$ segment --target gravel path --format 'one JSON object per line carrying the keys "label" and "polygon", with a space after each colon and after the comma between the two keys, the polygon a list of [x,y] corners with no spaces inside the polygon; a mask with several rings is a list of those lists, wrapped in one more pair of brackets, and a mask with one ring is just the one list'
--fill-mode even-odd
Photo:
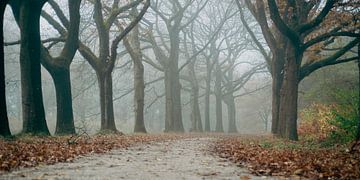
{"label": "gravel path", "polygon": [[53,165],[22,169],[1,175],[0,179],[92,179],[167,179],[238,179],[262,179],[259,177],[253,176],[248,174],[247,170],[238,167],[232,163],[220,158],[211,155],[205,151],[213,140],[210,138],[192,138],[173,141],[161,142],[143,145],[138,145],[127,149],[115,150],[105,154],[87,156],[77,159],[71,163],[60,163]]}

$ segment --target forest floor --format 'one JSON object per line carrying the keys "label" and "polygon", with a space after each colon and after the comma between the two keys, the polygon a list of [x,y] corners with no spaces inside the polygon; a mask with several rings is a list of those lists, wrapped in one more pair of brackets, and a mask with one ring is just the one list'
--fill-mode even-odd
{"label": "forest floor", "polygon": [[217,156],[208,151],[216,138],[210,137],[183,137],[176,140],[170,140],[148,143],[142,143],[130,147],[110,151],[103,154],[94,154],[75,159],[72,163],[59,163],[52,165],[45,165],[29,168],[21,168],[12,172],[1,174],[0,179],[263,179],[259,176],[253,176],[244,168],[240,168],[235,164]]}
{"label": "forest floor", "polygon": [[243,180],[254,179],[307,179],[360,179],[360,141],[354,151],[350,151],[348,145],[324,147],[317,141],[311,140],[289,141],[265,135],[211,134],[143,134],[123,135],[105,134],[93,136],[76,136],[44,137],[22,136],[11,139],[0,139],[0,179],[143,179],[239,179]]}

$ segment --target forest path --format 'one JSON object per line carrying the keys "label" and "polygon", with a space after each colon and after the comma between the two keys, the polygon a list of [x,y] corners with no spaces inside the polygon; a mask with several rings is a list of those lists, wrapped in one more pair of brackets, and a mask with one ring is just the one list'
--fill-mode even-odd
{"label": "forest path", "polygon": [[260,179],[262,178],[250,175],[247,170],[239,167],[232,163],[218,157],[211,155],[207,150],[215,138],[205,138],[194,138],[182,139],[173,141],[157,142],[149,144],[140,144],[126,149],[114,150],[104,154],[95,154],[79,158],[70,163],[60,163],[53,165],[22,169],[3,175],[0,179],[168,179],[249,179]]}

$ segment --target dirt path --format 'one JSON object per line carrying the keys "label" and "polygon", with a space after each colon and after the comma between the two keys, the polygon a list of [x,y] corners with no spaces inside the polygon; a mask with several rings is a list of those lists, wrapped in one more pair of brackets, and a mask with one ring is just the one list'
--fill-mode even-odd
{"label": "dirt path", "polygon": [[227,161],[209,154],[206,150],[213,139],[209,138],[193,138],[181,140],[155,143],[148,145],[140,145],[125,149],[112,151],[106,154],[88,156],[76,159],[73,163],[59,163],[54,165],[23,169],[9,173],[1,175],[0,179],[92,179],[245,179],[250,176],[253,179],[262,179],[259,177],[255,177],[248,174],[248,172]]}

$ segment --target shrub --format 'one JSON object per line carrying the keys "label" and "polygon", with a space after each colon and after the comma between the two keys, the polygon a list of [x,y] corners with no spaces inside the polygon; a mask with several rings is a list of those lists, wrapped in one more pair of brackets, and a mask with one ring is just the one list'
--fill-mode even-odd
{"label": "shrub", "polygon": [[299,133],[302,137],[306,139],[317,140],[325,140],[324,143],[328,145],[338,144],[342,144],[347,143],[354,140],[357,132],[358,118],[358,95],[356,89],[335,89],[333,92],[334,104],[328,104],[314,103],[300,112],[300,116],[301,120],[299,127]]}
{"label": "shrub", "polygon": [[335,117],[334,116],[333,112],[332,114],[332,109],[333,109],[335,105],[328,105],[317,103],[313,103],[308,107],[304,109],[300,112],[300,116],[301,120],[298,130],[300,136],[307,139],[314,139],[323,140],[329,137],[330,132],[334,131],[336,127],[328,122]]}

